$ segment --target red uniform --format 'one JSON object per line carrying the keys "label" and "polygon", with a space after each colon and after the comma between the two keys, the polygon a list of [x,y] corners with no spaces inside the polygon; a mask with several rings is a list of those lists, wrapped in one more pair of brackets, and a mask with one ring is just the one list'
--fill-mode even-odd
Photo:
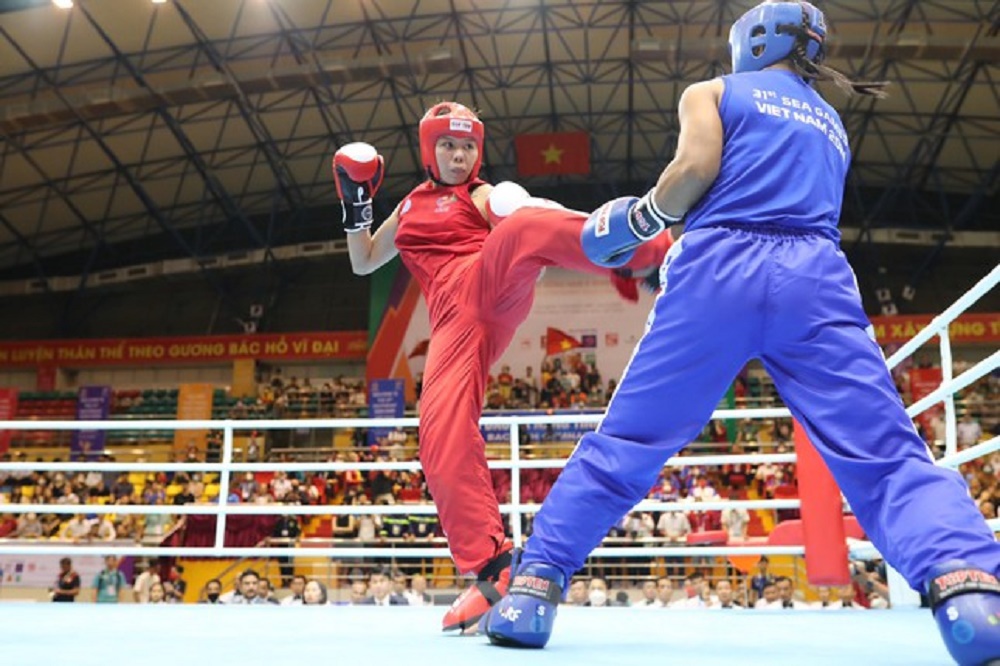
{"label": "red uniform", "polygon": [[[508,346],[518,325],[529,315],[537,279],[544,267],[553,265],[588,273],[609,273],[590,262],[581,250],[580,235],[586,216],[566,209],[530,207],[516,211],[491,231],[469,194],[485,182],[477,179],[451,188],[426,182],[413,190],[401,203],[395,243],[404,264],[419,283],[429,309],[431,336],[421,395],[420,460],[456,565],[462,573],[478,572],[504,548],[505,534],[485,455],[485,443],[478,426],[489,370]],[[629,267],[645,267],[659,264],[669,246],[668,234],[663,241],[640,246]]]}

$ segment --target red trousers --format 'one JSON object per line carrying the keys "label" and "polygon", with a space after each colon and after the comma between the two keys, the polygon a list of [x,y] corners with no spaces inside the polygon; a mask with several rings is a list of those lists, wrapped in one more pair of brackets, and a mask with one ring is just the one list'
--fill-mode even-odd
{"label": "red trousers", "polygon": [[[503,220],[489,235],[480,253],[469,258],[452,287],[453,307],[431,322],[432,332],[425,366],[420,408],[420,460],[456,565],[461,573],[478,572],[503,549],[505,534],[485,455],[485,443],[478,426],[489,370],[507,348],[518,326],[525,320],[532,306],[536,282],[544,266],[556,266],[588,273],[608,274],[608,270],[593,265],[582,252],[580,234],[586,216],[564,209],[522,208]],[[641,268],[660,264],[670,244],[665,233],[660,239],[640,247],[628,267]]]}

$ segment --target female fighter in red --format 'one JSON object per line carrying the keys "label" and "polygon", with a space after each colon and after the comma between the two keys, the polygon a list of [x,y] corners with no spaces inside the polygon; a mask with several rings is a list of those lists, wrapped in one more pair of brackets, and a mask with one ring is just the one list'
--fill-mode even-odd
{"label": "female fighter in red", "polygon": [[[493,187],[478,178],[483,152],[484,126],[474,112],[458,103],[442,102],[427,110],[419,125],[420,154],[429,179],[411,191],[372,235],[372,199],[383,176],[383,159],[372,146],[358,142],[338,149],[333,161],[336,186],[343,205],[350,260],[355,274],[370,274],[400,253],[403,263],[419,283],[428,306],[431,332],[420,405],[420,460],[456,565],[462,573],[477,573],[477,584],[469,587],[450,608],[443,621],[444,631],[469,629],[508,589],[511,542],[506,538],[485,455],[485,444],[478,426],[489,369],[508,346],[517,327],[530,313],[536,281],[544,267],[552,265],[590,273],[612,274],[589,261],[581,248],[580,235],[587,215],[532,197],[512,182]],[[622,255],[619,266],[648,269],[659,266],[671,241],[664,233],[659,242]]]}

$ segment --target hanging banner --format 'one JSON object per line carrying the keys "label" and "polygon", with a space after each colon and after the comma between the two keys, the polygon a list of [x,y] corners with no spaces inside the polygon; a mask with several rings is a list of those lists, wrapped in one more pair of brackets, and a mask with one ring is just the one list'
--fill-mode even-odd
{"label": "hanging banner", "polygon": [[[962,314],[949,325],[949,336],[952,343],[1000,343],[1000,313]],[[912,338],[932,321],[933,315],[874,316],[870,320],[874,327],[877,341],[881,345],[906,342]],[[936,340],[932,337],[931,342],[936,344]]]}
{"label": "hanging banner", "polygon": [[[559,443],[563,444],[577,442],[583,435],[596,429],[596,423],[561,423],[548,425],[530,424],[523,426],[520,445],[546,443]],[[485,441],[489,444],[509,443],[510,439],[510,425],[484,425],[479,427]],[[539,412],[510,410],[489,411],[488,416],[537,416]],[[578,410],[578,414],[600,414],[599,410]],[[529,441],[523,439],[523,434],[527,434]]]}
{"label": "hanging banner", "polygon": [[[76,416],[77,420],[100,421],[106,420],[110,413],[112,390],[110,386],[83,386],[78,390]],[[86,430],[82,431],[73,431],[70,448],[70,460],[74,461],[85,460],[97,460],[104,451],[106,433],[102,430]]]}
{"label": "hanging banner", "polygon": [[[369,381],[368,401],[370,418],[401,418],[404,414],[404,381],[400,379],[384,379]],[[374,445],[381,438],[386,437],[393,428],[369,428],[367,434],[367,442],[369,446]]]}
{"label": "hanging banner", "polygon": [[[17,412],[18,396],[18,390],[14,388],[0,388],[0,421],[6,421],[13,420]],[[12,431],[4,430],[0,430],[0,456],[9,450],[12,436]]]}
{"label": "hanging banner", "polygon": [[[213,399],[214,387],[210,384],[181,384],[178,391],[177,414],[177,420],[208,420],[212,418]],[[207,430],[176,430],[174,436],[174,454],[185,454],[193,447],[199,454],[204,455],[207,447]]]}
{"label": "hanging banner", "polygon": [[29,367],[54,364],[66,368],[89,366],[162,364],[225,362],[246,358],[280,361],[340,359],[364,359],[367,349],[367,334],[363,331],[329,332],[154,338],[0,342],[0,367]]}

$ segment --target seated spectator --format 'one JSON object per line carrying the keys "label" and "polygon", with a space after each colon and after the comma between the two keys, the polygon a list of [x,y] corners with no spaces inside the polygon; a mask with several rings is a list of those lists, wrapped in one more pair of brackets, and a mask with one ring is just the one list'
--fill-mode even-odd
{"label": "seated spectator", "polygon": [[183,595],[172,581],[168,580],[163,580],[161,584],[163,588],[164,598],[164,603],[171,604],[183,603]]}
{"label": "seated spectator", "polygon": [[329,603],[327,589],[322,583],[314,579],[310,579],[306,583],[303,590],[303,596],[302,605],[326,605]]}
{"label": "seated spectator", "polygon": [[13,514],[9,513],[0,515],[0,538],[15,537],[18,530],[18,521]]}
{"label": "seated spectator", "polygon": [[91,528],[90,521],[86,519],[83,514],[75,514],[65,525],[60,535],[62,539],[78,542],[89,540],[91,533]]}
{"label": "seated spectator", "polygon": [[[358,539],[363,542],[374,542],[381,528],[381,515],[364,514],[357,517]],[[357,500],[357,504],[361,506],[370,506],[371,502],[365,495],[360,495]]]}
{"label": "seated spectator", "polygon": [[708,605],[710,609],[742,609],[742,606],[735,600],[733,592],[732,584],[728,579],[724,579],[717,582],[715,589],[716,597],[714,601]]}
{"label": "seated spectator", "polygon": [[232,599],[225,602],[228,604],[241,605],[260,605],[269,603],[267,599],[263,598],[258,595],[260,588],[261,579],[258,573],[252,569],[246,569],[240,576],[238,582],[238,592],[233,595]]}
{"label": "seated spectator", "polygon": [[44,538],[53,538],[57,536],[62,526],[59,516],[55,514],[47,514],[42,517],[43,535]]}
{"label": "seated spectator", "polygon": [[782,608],[799,610],[808,608],[808,605],[798,600],[795,596],[794,584],[791,579],[785,576],[780,576],[775,579],[775,584],[777,588],[780,602]]}
{"label": "seated spectator", "polygon": [[667,540],[671,544],[685,543],[687,535],[691,533],[691,525],[689,519],[682,511],[675,510],[665,512],[661,515],[657,525],[657,532]]}
{"label": "seated spectator", "polygon": [[182,487],[181,491],[176,494],[173,499],[173,505],[179,505],[194,504],[198,498],[195,493],[196,488],[194,487],[195,483],[189,480],[185,482],[179,482]]}
{"label": "seated spectator", "polygon": [[[403,572],[395,568],[391,573],[391,594],[397,596],[405,598],[407,591],[407,577]],[[409,605],[409,601],[407,598],[407,602]]]}
{"label": "seated spectator", "polygon": [[44,534],[44,529],[41,521],[33,511],[22,515],[18,520],[18,526],[15,536],[19,538],[32,539],[42,538]]}
{"label": "seated spectator", "polygon": [[258,582],[257,595],[257,599],[260,599],[259,603],[264,603],[274,605],[278,605],[281,603],[276,599],[274,597],[269,578],[260,578]]}
{"label": "seated spectator", "polygon": [[427,580],[423,575],[415,574],[410,578],[410,588],[405,592],[404,596],[410,606],[429,606],[433,605],[433,600],[431,596],[427,591]]}
{"label": "seated spectator", "polygon": [[367,583],[362,580],[356,580],[351,583],[350,598],[350,605],[365,605],[365,601],[367,594]]}
{"label": "seated spectator", "polygon": [[222,583],[217,579],[211,579],[206,583],[205,590],[205,600],[199,603],[214,604],[223,605],[221,598]]}
{"label": "seated spectator", "polygon": [[275,474],[270,483],[270,490],[271,494],[276,501],[282,502],[292,489],[292,483],[285,471],[279,469]]}
{"label": "seated spectator", "polygon": [[782,602],[779,596],[777,585],[772,581],[768,581],[763,587],[761,596],[754,605],[754,609],[759,610],[779,610],[783,608]]}
{"label": "seated spectator", "polygon": [[110,515],[105,514],[100,518],[89,522],[91,526],[89,537],[90,540],[105,541],[114,541],[117,537],[117,532]]}
{"label": "seated spectator", "polygon": [[711,598],[705,599],[709,590],[708,584],[703,575],[699,572],[693,572],[685,577],[682,597],[671,604],[669,608],[704,608],[714,602]]}
{"label": "seated spectator", "polygon": [[167,603],[166,595],[164,585],[160,581],[152,584],[150,588],[148,600],[146,603],[153,604],[160,604]]}
{"label": "seated spectator", "polygon": [[369,588],[371,595],[362,602],[362,605],[375,605],[379,606],[398,605],[409,605],[407,600],[403,597],[392,593],[392,581],[390,577],[390,572],[385,567],[380,567],[373,570],[369,578]]}
{"label": "seated spectator", "polygon": [[700,476],[695,479],[690,495],[696,500],[708,501],[709,500],[717,499],[718,495],[714,487],[709,483],[709,479],[704,476]]}
{"label": "seated spectator", "polygon": [[589,607],[607,607],[611,605],[609,601],[607,582],[602,578],[596,577],[591,579],[587,587],[587,600],[583,605]]}
{"label": "seated spectator", "polygon": [[979,423],[968,409],[962,412],[961,418],[957,426],[957,434],[958,446],[960,450],[974,445],[982,438],[982,429]]}
{"label": "seated spectator", "polygon": [[656,601],[654,606],[658,608],[668,608],[673,601],[674,595],[673,583],[670,578],[665,576],[660,576],[656,582]]}
{"label": "seated spectator", "polygon": [[134,488],[129,479],[128,473],[122,472],[118,477],[111,489],[111,495],[114,500],[123,499],[130,499],[134,492]]}
{"label": "seated spectator", "polygon": [[303,595],[307,581],[305,577],[300,575],[294,575],[289,584],[289,590],[290,594],[285,597],[281,600],[281,605],[286,606],[303,604]]}
{"label": "seated spectator", "polygon": [[657,589],[655,580],[644,580],[641,587],[641,600],[635,605],[638,607],[656,607],[657,603]]}
{"label": "seated spectator", "polygon": [[588,599],[588,592],[587,581],[576,577],[571,583],[567,595],[567,604],[577,606],[583,606],[587,605]]}
{"label": "seated spectator", "polygon": [[[737,540],[746,538],[746,532],[749,521],[749,513],[744,507],[728,507],[721,512],[721,525],[731,540]],[[735,492],[731,492],[728,498],[732,501],[739,501],[739,494]]]}

